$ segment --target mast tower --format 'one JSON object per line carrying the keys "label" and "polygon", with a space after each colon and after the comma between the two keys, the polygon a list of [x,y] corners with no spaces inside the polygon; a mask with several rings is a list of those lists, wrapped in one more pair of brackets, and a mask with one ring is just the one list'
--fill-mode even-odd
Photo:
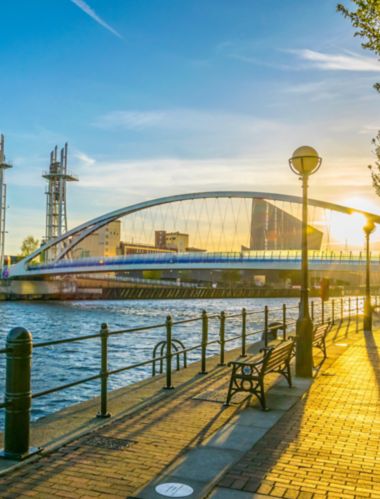
{"label": "mast tower", "polygon": [[[66,182],[77,181],[79,179],[67,170],[68,143],[66,143],[60,152],[60,156],[58,156],[58,149],[56,145],[52,152],[51,150],[50,159],[49,171],[44,173],[43,176],[48,182],[46,193],[46,217],[45,242],[47,243],[63,234],[67,231],[67,219]],[[55,246],[48,250],[47,260],[53,259],[57,256],[58,248]]]}
{"label": "mast tower", "polygon": [[0,136],[0,269],[3,269],[4,263],[4,254],[5,238],[6,230],[5,232],[6,214],[6,185],[4,182],[4,174],[5,170],[10,168],[13,166],[5,161],[5,143],[4,136],[2,133]]}

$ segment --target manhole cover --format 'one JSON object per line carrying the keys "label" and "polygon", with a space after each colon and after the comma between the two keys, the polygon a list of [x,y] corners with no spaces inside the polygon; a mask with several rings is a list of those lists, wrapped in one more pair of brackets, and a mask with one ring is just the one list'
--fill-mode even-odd
{"label": "manhole cover", "polygon": [[135,441],[110,437],[96,435],[88,438],[84,443],[87,445],[113,450],[120,450],[131,446],[136,443]]}
{"label": "manhole cover", "polygon": [[165,483],[159,485],[155,487],[156,492],[161,495],[167,497],[186,497],[192,495],[194,491],[193,488],[185,484],[179,483]]}

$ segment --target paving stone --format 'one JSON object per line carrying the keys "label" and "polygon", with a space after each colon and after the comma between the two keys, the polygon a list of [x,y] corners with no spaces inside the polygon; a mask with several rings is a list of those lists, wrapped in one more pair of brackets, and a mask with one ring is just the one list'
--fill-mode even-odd
{"label": "paving stone", "polygon": [[169,470],[170,475],[176,477],[202,481],[203,482],[210,482],[223,472],[228,467],[240,457],[241,453],[234,450],[206,447],[201,447],[199,448],[193,449],[185,455],[180,463],[170,469]]}
{"label": "paving stone", "polygon": [[214,499],[264,499],[270,496],[235,490],[225,489],[221,487],[216,487],[213,491],[207,498]]}
{"label": "paving stone", "polygon": [[262,428],[270,428],[284,415],[284,411],[278,410],[272,410],[265,412],[260,409],[254,408],[247,408],[237,416],[232,419],[231,422],[232,423],[244,426],[250,426]]}
{"label": "paving stone", "polygon": [[202,446],[213,447],[220,449],[229,449],[243,452],[249,450],[267,431],[265,428],[249,427],[233,423],[225,426],[214,435],[202,443]]}

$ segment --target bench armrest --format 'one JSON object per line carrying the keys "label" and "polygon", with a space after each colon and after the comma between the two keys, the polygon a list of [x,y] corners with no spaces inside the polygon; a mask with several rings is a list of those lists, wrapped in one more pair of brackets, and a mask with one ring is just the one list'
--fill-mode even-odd
{"label": "bench armrest", "polygon": [[235,361],[231,361],[227,364],[228,366],[229,367],[233,365],[244,366],[258,367],[263,364],[264,360],[264,358],[262,358],[257,361],[253,362]]}

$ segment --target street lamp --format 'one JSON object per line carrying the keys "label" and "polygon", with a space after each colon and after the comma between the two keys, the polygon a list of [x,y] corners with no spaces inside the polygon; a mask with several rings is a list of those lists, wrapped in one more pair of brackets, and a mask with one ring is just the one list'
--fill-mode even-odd
{"label": "street lamp", "polygon": [[292,171],[297,174],[302,182],[302,238],[301,247],[302,251],[301,282],[301,286],[299,310],[299,315],[296,324],[296,375],[302,377],[312,377],[313,373],[312,339],[313,331],[313,325],[310,317],[308,300],[309,296],[308,283],[308,242],[307,238],[308,220],[308,200],[307,196],[308,182],[308,177],[317,171],[321,164],[322,160],[315,149],[309,146],[303,146],[296,149],[289,160],[289,164]]}
{"label": "street lamp", "polygon": [[375,222],[370,218],[368,218],[363,228],[365,234],[366,264],[366,290],[364,306],[363,326],[364,332],[372,332],[372,309],[371,302],[370,279],[370,234],[374,231],[375,227]]}

